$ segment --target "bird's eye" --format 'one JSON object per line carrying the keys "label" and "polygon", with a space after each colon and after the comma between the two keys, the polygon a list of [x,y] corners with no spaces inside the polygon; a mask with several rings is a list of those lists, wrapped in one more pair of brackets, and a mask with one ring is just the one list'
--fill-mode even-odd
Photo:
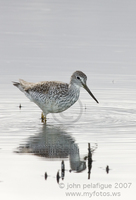
{"label": "bird's eye", "polygon": [[76,78],[80,80],[80,77],[76,76],[78,77]]}

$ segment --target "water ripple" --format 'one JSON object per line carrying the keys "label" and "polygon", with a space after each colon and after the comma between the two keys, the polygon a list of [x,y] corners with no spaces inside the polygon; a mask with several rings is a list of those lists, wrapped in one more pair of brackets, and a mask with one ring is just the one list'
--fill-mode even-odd
{"label": "water ripple", "polygon": [[123,127],[123,128],[127,127],[131,127],[135,126],[136,120],[136,110],[132,109],[125,108],[111,107],[102,106],[98,108],[92,108],[88,109],[91,111],[87,111],[84,113],[85,119],[86,117],[86,122],[89,122],[91,125],[91,127],[110,128],[114,128]]}

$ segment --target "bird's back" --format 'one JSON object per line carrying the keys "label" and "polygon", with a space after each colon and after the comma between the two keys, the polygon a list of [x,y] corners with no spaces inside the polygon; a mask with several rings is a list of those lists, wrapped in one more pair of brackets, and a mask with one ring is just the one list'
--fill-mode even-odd
{"label": "bird's back", "polygon": [[69,85],[66,83],[54,81],[44,81],[36,83],[32,83],[24,81],[25,80],[20,79],[18,84],[18,82],[16,82],[12,83],[16,86],[23,92],[27,95],[28,94],[30,94],[33,99],[34,97],[35,96],[44,95],[49,98],[52,99],[50,98],[55,98],[56,94],[58,97],[58,98],[62,96],[67,94],[68,88]]}

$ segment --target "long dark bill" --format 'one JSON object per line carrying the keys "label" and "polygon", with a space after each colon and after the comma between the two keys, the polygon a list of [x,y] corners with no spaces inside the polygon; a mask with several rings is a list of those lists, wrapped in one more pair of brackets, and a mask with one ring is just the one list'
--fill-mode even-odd
{"label": "long dark bill", "polygon": [[84,89],[87,91],[96,102],[99,103],[98,101],[95,97],[87,86],[88,85],[83,84]]}

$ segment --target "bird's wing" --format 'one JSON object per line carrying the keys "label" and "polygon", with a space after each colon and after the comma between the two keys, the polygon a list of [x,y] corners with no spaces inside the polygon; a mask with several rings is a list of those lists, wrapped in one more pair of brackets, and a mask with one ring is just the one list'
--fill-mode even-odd
{"label": "bird's wing", "polygon": [[24,82],[25,87],[25,91],[28,92],[33,92],[43,94],[51,94],[51,95],[55,94],[60,91],[63,91],[65,88],[67,91],[68,87],[68,84],[60,82],[52,81],[43,81],[45,82],[34,83],[36,84],[32,83],[26,84],[26,82]]}

